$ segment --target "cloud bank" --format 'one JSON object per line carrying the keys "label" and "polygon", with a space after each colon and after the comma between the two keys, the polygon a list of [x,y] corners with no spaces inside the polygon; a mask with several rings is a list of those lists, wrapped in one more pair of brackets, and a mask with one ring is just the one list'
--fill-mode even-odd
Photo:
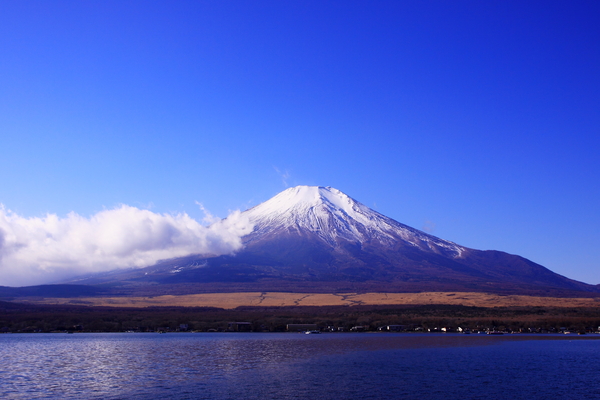
{"label": "cloud bank", "polygon": [[114,209],[101,211],[87,219],[73,212],[62,218],[50,213],[44,217],[27,218],[18,215],[0,205],[0,286],[23,286],[47,283],[87,273],[107,271],[120,268],[141,267],[151,265],[159,260],[195,254],[207,254],[220,255],[234,252],[242,247],[241,237],[251,232],[254,227],[237,210],[223,220],[214,221],[214,217],[208,215],[213,223],[209,226],[203,225],[186,214],[159,214],[146,210],[124,205]]}

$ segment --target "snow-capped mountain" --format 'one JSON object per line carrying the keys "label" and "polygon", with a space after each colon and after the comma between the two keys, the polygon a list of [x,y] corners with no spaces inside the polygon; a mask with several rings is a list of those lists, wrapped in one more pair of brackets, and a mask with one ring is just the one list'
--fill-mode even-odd
{"label": "snow-capped mountain", "polygon": [[596,287],[568,279],[522,257],[498,251],[483,251],[467,248],[425,233],[400,223],[369,208],[336,189],[328,187],[299,186],[285,190],[274,197],[242,213],[254,226],[253,231],[243,238],[244,248],[235,254],[220,256],[195,255],[161,262],[143,269],[109,273],[78,282],[89,284],[127,282],[137,290],[145,284],[151,284],[155,293],[159,287],[174,287],[205,291],[258,291],[343,292],[368,291],[391,292],[436,290],[475,291],[540,294],[574,291],[599,291]]}
{"label": "snow-capped mountain", "polygon": [[339,190],[330,187],[298,186],[284,191],[267,201],[245,212],[254,226],[253,237],[262,237],[281,234],[301,234],[311,233],[332,247],[339,245],[340,241],[364,244],[377,244],[390,247],[397,245],[399,241],[403,242],[426,251],[443,252],[452,257],[460,257],[465,248],[449,241],[443,240],[402,224],[375,211],[353,199]]}

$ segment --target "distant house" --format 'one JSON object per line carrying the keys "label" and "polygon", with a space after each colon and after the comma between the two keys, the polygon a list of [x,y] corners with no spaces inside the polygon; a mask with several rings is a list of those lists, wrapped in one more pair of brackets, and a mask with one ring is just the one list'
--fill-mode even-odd
{"label": "distant house", "polygon": [[300,332],[307,331],[318,330],[317,324],[287,324],[287,328],[286,326],[287,331],[292,332]]}
{"label": "distant house", "polygon": [[179,327],[179,331],[187,331],[189,326],[188,324],[180,324]]}
{"label": "distant house", "polygon": [[378,328],[378,330],[383,331],[397,332],[402,331],[406,329],[406,326],[404,325],[388,325]]}
{"label": "distant house", "polygon": [[357,331],[355,332],[363,331],[367,331],[369,328],[369,326],[354,326],[349,330],[352,331]]}
{"label": "distant house", "polygon": [[226,330],[233,332],[250,332],[252,329],[252,324],[249,322],[229,322],[228,325],[228,329]]}

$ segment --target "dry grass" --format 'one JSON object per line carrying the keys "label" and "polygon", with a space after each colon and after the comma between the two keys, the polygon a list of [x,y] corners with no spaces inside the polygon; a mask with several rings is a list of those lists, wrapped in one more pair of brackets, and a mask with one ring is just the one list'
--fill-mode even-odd
{"label": "dry grass", "polygon": [[503,296],[491,294],[471,292],[437,292],[409,293],[321,294],[266,292],[250,292],[248,293],[223,293],[184,295],[176,296],[170,295],[151,297],[97,297],[73,299],[69,298],[48,298],[39,300],[29,300],[30,303],[45,304],[64,304],[96,306],[127,307],[177,306],[182,307],[216,307],[226,309],[231,309],[241,306],[329,306],[360,305],[414,305],[437,304],[492,307],[529,306],[560,307],[600,307],[600,301],[592,298],[557,298],[513,295]]}

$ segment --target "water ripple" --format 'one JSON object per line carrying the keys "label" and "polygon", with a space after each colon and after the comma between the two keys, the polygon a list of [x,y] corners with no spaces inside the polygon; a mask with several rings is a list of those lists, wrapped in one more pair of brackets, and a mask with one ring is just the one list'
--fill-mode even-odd
{"label": "water ripple", "polygon": [[600,389],[596,378],[595,363],[600,355],[600,340],[567,340],[547,336],[495,337],[454,335],[350,334],[299,335],[295,334],[190,334],[14,334],[0,335],[0,354],[4,367],[0,371],[0,397],[8,399],[143,399],[160,397],[182,399],[231,399],[235,398],[286,399],[316,397],[325,399],[394,397],[407,399],[427,397],[431,399],[454,397],[509,399],[518,390],[519,398],[548,396],[564,398],[600,398]]}

